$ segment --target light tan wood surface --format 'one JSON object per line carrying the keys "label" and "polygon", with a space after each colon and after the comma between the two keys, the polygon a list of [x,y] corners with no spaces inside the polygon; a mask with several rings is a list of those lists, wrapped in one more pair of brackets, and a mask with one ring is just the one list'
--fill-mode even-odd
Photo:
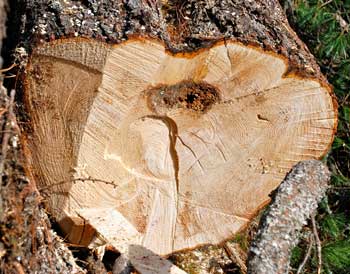
{"label": "light tan wood surface", "polygon": [[[106,239],[111,239],[118,250],[128,249],[129,244],[141,245],[155,253],[162,255],[208,243],[217,244],[231,237],[246,225],[259,209],[269,201],[269,193],[278,186],[292,166],[300,160],[319,158],[326,153],[332,141],[336,125],[336,109],[328,86],[313,79],[306,79],[286,74],[288,62],[274,54],[232,42],[220,42],[209,48],[193,53],[175,55],[166,51],[163,44],[154,40],[135,39],[113,46],[81,39],[69,39],[43,45],[36,50],[27,69],[26,86],[26,99],[31,121],[31,130],[27,132],[25,146],[29,161],[29,172],[39,185],[50,192],[49,203],[52,213],[59,221],[71,241],[85,243],[93,239],[93,230],[73,227],[82,218],[98,231],[103,231],[102,236]],[[112,225],[110,229],[99,227],[99,218],[107,218]]]}

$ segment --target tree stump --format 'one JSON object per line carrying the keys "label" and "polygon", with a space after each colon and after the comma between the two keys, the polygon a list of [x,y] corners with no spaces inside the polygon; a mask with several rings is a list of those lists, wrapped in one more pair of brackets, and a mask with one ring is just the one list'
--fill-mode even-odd
{"label": "tree stump", "polygon": [[30,58],[24,74],[24,100],[28,120],[23,139],[28,162],[27,172],[40,188],[49,194],[49,208],[70,241],[85,245],[99,242],[100,236],[125,253],[130,245],[139,245],[161,255],[210,243],[217,244],[231,237],[245,226],[269,200],[268,194],[277,187],[294,164],[302,160],[320,158],[326,153],[333,139],[337,121],[337,106],[331,89],[309,52],[289,26],[277,0],[261,1],[130,1],[51,1],[48,6],[45,1],[27,1],[25,5],[27,19],[22,42],[30,48]]}

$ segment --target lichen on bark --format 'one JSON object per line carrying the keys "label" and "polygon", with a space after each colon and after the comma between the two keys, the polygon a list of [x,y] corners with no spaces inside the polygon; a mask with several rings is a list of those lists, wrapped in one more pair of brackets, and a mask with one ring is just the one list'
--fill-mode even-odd
{"label": "lichen on bark", "polygon": [[256,237],[250,247],[250,253],[248,259],[248,274],[262,274],[266,273],[273,274],[287,274],[289,269],[289,262],[292,249],[297,243],[299,238],[299,233],[302,227],[307,224],[307,221],[310,217],[316,211],[318,204],[324,196],[327,189],[330,177],[330,173],[327,168],[322,162],[314,160],[300,162],[295,166],[278,188],[274,193],[271,204],[262,217]]}

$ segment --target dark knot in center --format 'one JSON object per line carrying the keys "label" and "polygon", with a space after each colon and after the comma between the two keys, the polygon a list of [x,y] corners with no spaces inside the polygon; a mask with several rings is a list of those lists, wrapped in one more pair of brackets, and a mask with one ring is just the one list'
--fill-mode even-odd
{"label": "dark knot in center", "polygon": [[183,81],[173,85],[160,85],[151,88],[146,91],[146,95],[148,99],[148,104],[152,111],[159,113],[165,113],[168,109],[177,108],[181,108],[190,110],[198,112],[205,112],[211,108],[211,106],[220,100],[219,92],[215,87],[207,83],[203,82]]}

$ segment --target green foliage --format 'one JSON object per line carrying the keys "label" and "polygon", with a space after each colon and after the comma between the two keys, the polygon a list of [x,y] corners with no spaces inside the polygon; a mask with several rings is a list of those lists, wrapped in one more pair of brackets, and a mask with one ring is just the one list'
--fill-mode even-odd
{"label": "green foliage", "polygon": [[321,219],[320,224],[321,226],[322,238],[328,240],[335,240],[339,239],[343,237],[344,233],[343,233],[346,228],[346,222],[347,222],[345,214],[341,213],[339,214],[331,214],[327,215]]}
{"label": "green foliage", "polygon": [[305,248],[304,251],[301,247],[297,246],[292,250],[291,260],[290,258],[290,264],[292,267],[297,268],[300,263],[303,259],[303,254],[304,256]]}
{"label": "green foliage", "polygon": [[342,240],[344,241],[340,241],[329,244],[323,247],[323,254],[324,263],[326,270],[330,273],[345,274],[349,274],[350,272],[350,241],[348,240]]}
{"label": "green foliage", "polygon": [[[339,117],[338,130],[331,150],[326,157],[327,162],[332,172],[332,183],[333,187],[321,205],[317,217],[322,245],[323,267],[323,273],[350,274],[350,241],[348,236],[350,227],[350,112],[350,0],[284,0],[284,4],[288,9],[289,19],[297,33],[307,45],[316,58],[323,72],[329,81],[333,85],[339,106]],[[307,244],[307,240],[304,240],[294,249],[291,264],[295,269],[301,262],[303,258],[300,253]],[[317,255],[314,247],[312,258],[305,269],[304,273],[317,273]]]}
{"label": "green foliage", "polygon": [[308,1],[300,1],[299,5],[296,6],[296,17],[298,25],[305,30],[313,38],[311,46],[315,48],[315,52],[318,58],[327,58],[340,63],[349,57],[350,39],[348,21],[348,12],[350,9],[350,1],[322,1],[318,0],[314,1],[310,0]]}

